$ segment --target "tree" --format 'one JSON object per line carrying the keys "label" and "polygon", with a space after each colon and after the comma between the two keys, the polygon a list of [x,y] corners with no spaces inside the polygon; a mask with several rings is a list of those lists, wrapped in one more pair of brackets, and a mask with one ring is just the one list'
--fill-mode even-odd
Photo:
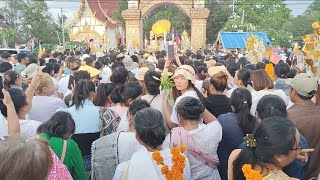
{"label": "tree", "polygon": [[260,1],[252,0],[238,0],[236,6],[236,12],[237,16],[233,19],[231,19],[224,25],[224,30],[235,31],[261,31],[266,32],[273,41],[275,45],[285,46],[289,45],[292,34],[286,32],[282,29],[283,25],[289,20],[291,10],[285,6],[284,0],[258,0]]}
{"label": "tree", "polygon": [[230,8],[228,1],[220,2],[221,1],[211,0],[206,0],[205,5],[210,11],[210,13],[207,22],[207,43],[211,43],[215,42],[216,39],[219,32],[232,14],[231,8]]}
{"label": "tree", "polygon": [[42,42],[51,43],[55,44],[58,43],[58,39],[56,35],[56,31],[58,30],[58,26],[51,17],[51,16],[48,12],[48,8],[45,1],[31,0],[5,0],[4,5],[0,9],[4,17],[8,22],[11,28],[15,33],[13,34],[18,34],[18,38],[15,43],[25,43],[32,38],[40,39]]}
{"label": "tree", "polygon": [[145,36],[149,37],[153,24],[157,21],[162,19],[166,19],[170,21],[171,22],[171,26],[174,31],[180,34],[185,30],[187,31],[190,36],[191,29],[191,25],[190,18],[182,11],[178,8],[174,6],[168,6],[164,5],[156,9],[152,12],[143,20],[144,24],[143,28]]}
{"label": "tree", "polygon": [[296,17],[290,17],[290,19],[283,25],[282,30],[292,33],[293,39],[296,40],[302,40],[302,39],[306,34],[310,34],[313,33],[314,30],[311,25],[313,22],[318,21],[320,20],[320,0],[315,0],[308,8],[303,15],[300,15]]}
{"label": "tree", "polygon": [[308,8],[305,13],[306,14],[313,13],[311,12],[316,11],[320,13],[320,0],[314,0],[314,1]]}

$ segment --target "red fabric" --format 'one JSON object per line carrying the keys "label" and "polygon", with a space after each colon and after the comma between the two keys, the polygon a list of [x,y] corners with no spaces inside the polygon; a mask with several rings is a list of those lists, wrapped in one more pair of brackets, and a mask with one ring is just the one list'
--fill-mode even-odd
{"label": "red fabric", "polygon": [[277,54],[274,52],[273,52],[270,58],[270,61],[275,64],[278,64],[279,62],[282,58],[282,56]]}

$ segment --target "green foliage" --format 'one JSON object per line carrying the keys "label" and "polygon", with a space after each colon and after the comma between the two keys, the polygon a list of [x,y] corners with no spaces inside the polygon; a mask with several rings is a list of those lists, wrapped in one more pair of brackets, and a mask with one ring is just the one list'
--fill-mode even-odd
{"label": "green foliage", "polygon": [[305,15],[306,14],[309,14],[313,12],[314,11],[318,11],[320,14],[320,0],[314,0],[314,2],[310,5],[306,11]]}
{"label": "green foliage", "polygon": [[122,23],[122,25],[125,29],[125,21],[121,14],[121,12],[127,9],[128,9],[128,5],[127,0],[119,0],[119,5],[118,9],[114,14],[115,18],[121,21]]}
{"label": "green foliage", "polygon": [[313,33],[314,29],[312,27],[312,23],[316,21],[320,21],[320,0],[315,0],[308,8],[304,14],[296,17],[290,17],[290,19],[283,25],[282,30],[285,31],[292,33],[293,39],[296,40],[302,40],[302,39],[306,34],[310,34]]}
{"label": "green foliage", "polygon": [[41,40],[41,42],[56,44],[58,43],[58,40],[56,32],[61,30],[51,17],[51,14],[48,13],[48,9],[47,5],[45,1],[35,0],[4,0],[4,6],[1,7],[0,10],[5,19],[9,22],[11,28],[17,35],[18,33],[18,38],[13,40],[18,43],[25,43],[32,38],[35,38]]}
{"label": "green foliage", "polygon": [[230,16],[232,13],[231,9],[229,6],[225,5],[227,2],[219,2],[215,0],[206,0],[205,5],[210,11],[210,13],[207,22],[207,43],[214,43],[220,30],[222,29],[224,25],[228,20]]}
{"label": "green foliage", "polygon": [[185,30],[187,31],[190,36],[191,28],[191,24],[190,19],[183,11],[178,8],[174,6],[168,6],[164,5],[156,9],[148,15],[147,16],[144,20],[144,24],[143,28],[144,34],[148,37],[149,37],[152,26],[155,22],[162,19],[166,19],[170,21],[171,22],[171,26],[174,30],[176,32],[180,34]]}
{"label": "green foliage", "polygon": [[286,46],[290,46],[291,44],[292,33],[284,30],[283,29],[284,24],[289,20],[291,11],[290,9],[285,6],[284,0],[258,0],[260,1],[252,0],[238,0],[236,6],[235,10],[237,15],[234,19],[230,19],[225,25],[223,29],[225,31],[239,31],[243,32],[252,31],[259,31],[266,32],[272,40],[274,45]]}
{"label": "green foliage", "polygon": [[10,28],[3,28],[5,29],[0,29],[0,39],[2,40],[4,38],[6,42],[9,47],[15,47],[15,43],[18,42],[19,36],[19,35],[14,29]]}

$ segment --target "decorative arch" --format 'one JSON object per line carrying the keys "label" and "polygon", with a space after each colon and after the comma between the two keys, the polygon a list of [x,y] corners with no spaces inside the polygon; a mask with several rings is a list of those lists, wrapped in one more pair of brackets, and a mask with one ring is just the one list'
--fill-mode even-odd
{"label": "decorative arch", "polygon": [[149,14],[154,10],[162,5],[166,4],[169,5],[173,5],[183,11],[187,16],[191,17],[190,12],[190,11],[192,8],[186,4],[185,5],[185,1],[175,0],[164,0],[160,1],[153,1],[149,3],[142,7],[141,12],[141,19],[142,19],[147,15]]}
{"label": "decorative arch", "polygon": [[191,18],[191,42],[193,50],[197,50],[205,47],[206,43],[206,27],[207,19],[209,14],[209,10],[205,6],[205,0],[144,0],[128,0],[128,9],[122,12],[122,15],[126,22],[126,44],[128,48],[132,43],[140,42],[140,48],[143,43],[142,33],[143,29],[142,19],[151,12],[158,7],[164,4],[173,5],[182,10],[185,14]]}

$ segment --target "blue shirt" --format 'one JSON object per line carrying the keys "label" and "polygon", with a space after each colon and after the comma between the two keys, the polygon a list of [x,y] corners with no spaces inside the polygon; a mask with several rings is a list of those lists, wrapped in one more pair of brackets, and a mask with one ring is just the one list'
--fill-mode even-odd
{"label": "blue shirt", "polygon": [[95,133],[100,131],[99,122],[99,108],[94,105],[91,100],[85,100],[83,106],[84,107],[80,106],[77,110],[75,105],[74,105],[68,108],[61,108],[56,111],[61,111],[68,112],[71,114],[73,119],[74,119],[76,128],[75,129],[75,134]]}
{"label": "blue shirt", "polygon": [[274,88],[277,89],[281,89],[288,97],[289,95],[289,85],[285,83],[286,79],[280,79],[279,77],[275,83]]}
{"label": "blue shirt", "polygon": [[[233,113],[229,113],[227,114],[223,114],[218,117],[218,120],[222,127],[222,139],[219,144],[217,153],[219,158],[220,164],[218,165],[218,169],[222,180],[227,180],[228,160],[230,155],[233,150],[237,149],[242,142],[243,142],[244,134],[238,123],[238,115]],[[256,122],[254,129],[257,127],[258,123]]]}
{"label": "blue shirt", "polygon": [[[307,170],[307,164],[309,163],[304,163],[300,160],[294,160],[294,161],[282,169],[284,173],[285,173],[290,177],[300,179],[304,179],[304,175]],[[301,147],[305,149],[309,148],[309,146],[306,139],[305,138],[301,133],[300,135],[300,143],[299,147]],[[238,147],[241,149],[245,147],[245,143],[244,142]],[[309,160],[310,158],[310,152],[309,154]]]}

